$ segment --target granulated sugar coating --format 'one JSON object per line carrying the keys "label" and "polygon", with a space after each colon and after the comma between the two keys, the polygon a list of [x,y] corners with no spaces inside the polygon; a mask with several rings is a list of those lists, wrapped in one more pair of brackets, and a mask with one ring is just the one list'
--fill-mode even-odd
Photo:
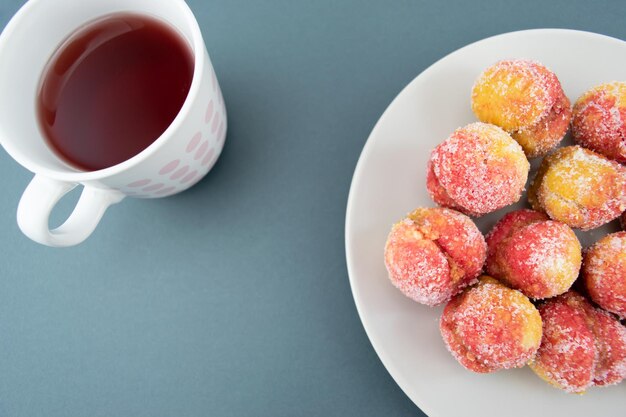
{"label": "granulated sugar coating", "polygon": [[543,321],[543,336],[540,348],[530,365],[537,375],[551,384],[568,392],[582,393],[592,385],[604,386],[619,383],[626,377],[626,328],[614,317],[602,310],[594,307],[583,297],[573,290],[558,297],[549,300],[538,307]]}
{"label": "granulated sugar coating", "polygon": [[427,169],[427,188],[432,198],[437,204],[456,209],[472,216],[480,216],[497,210],[518,201],[524,188],[528,176],[529,164],[519,144],[499,127],[483,123],[473,123],[455,131],[442,143],[433,150]]}
{"label": "granulated sugar coating", "polygon": [[530,210],[520,210],[506,214],[487,236],[488,252],[486,271],[510,286],[521,291],[530,298],[541,299],[555,296],[568,291],[578,276],[582,259],[581,246],[574,232],[565,224],[547,219],[545,214]]}
{"label": "granulated sugar coating", "polygon": [[597,242],[587,251],[585,255],[582,273],[585,285],[592,300],[606,310],[614,313],[622,318],[626,318],[626,232],[617,232],[604,237]]}
{"label": "granulated sugar coating", "polygon": [[[613,82],[594,87],[579,98],[573,109],[556,75],[539,62],[520,59],[500,61],[481,72],[472,89],[471,108],[480,121],[458,129],[432,151],[426,169],[426,187],[433,201],[444,208],[419,208],[391,228],[385,247],[385,262],[392,284],[408,297],[430,307],[447,301],[439,326],[446,347],[463,367],[482,374],[529,364],[537,375],[566,392],[581,393],[591,386],[613,385],[626,378],[626,309],[626,231],[602,238],[584,254],[573,228],[591,230],[620,217],[622,228],[626,230],[626,165],[626,128],[626,82]],[[528,190],[528,200],[532,208],[508,212],[484,238],[468,216],[482,216],[518,202],[524,190],[530,166],[527,158],[544,157]],[[598,307],[570,288],[581,273],[579,290],[584,287]],[[571,125],[576,146],[557,148]],[[484,265],[487,274],[478,278]]]}
{"label": "granulated sugar coating", "polygon": [[597,86],[586,92],[578,99],[574,106],[572,126],[572,134],[575,141],[581,145],[622,163],[626,163],[626,82],[613,82]]}
{"label": "granulated sugar coating", "polygon": [[594,308],[589,305],[588,313],[593,319],[592,327],[596,342],[596,347],[598,354],[598,358],[594,374],[594,384],[598,386],[614,385],[621,382],[626,376],[626,328],[622,325],[610,314],[600,309]]}
{"label": "granulated sugar coating", "polygon": [[391,282],[407,296],[420,303],[432,306],[445,302],[464,288],[474,282],[481,271],[486,257],[486,244],[482,235],[470,218],[453,210],[442,208],[418,208],[404,219],[393,226],[385,246],[385,262]]}
{"label": "granulated sugar coating", "polygon": [[563,222],[571,227],[586,230],[598,227],[618,217],[626,208],[626,167],[599,154],[578,146],[571,146],[558,149],[544,159],[528,191],[528,200],[534,209],[544,211],[553,219]]}
{"label": "granulated sugar coating", "polygon": [[479,120],[499,126],[511,134],[520,144],[529,158],[545,155],[549,151],[556,147],[567,131],[571,117],[571,106],[556,75],[540,63],[528,60],[503,60],[485,69],[475,82],[472,91],[472,109]]}
{"label": "granulated sugar coating", "polygon": [[496,254],[502,242],[508,240],[514,232],[528,224],[549,220],[548,216],[544,213],[528,209],[522,209],[507,213],[496,223],[492,229],[486,236],[486,241],[488,248],[488,254],[485,266],[485,271],[490,275],[495,277],[502,276],[502,272],[499,267],[499,265],[496,261]]}
{"label": "granulated sugar coating", "polygon": [[587,321],[587,316],[580,304],[586,301],[579,295],[573,292],[569,292],[556,298],[551,299],[538,307],[543,323],[543,336],[538,352],[530,366],[537,375],[549,383],[568,392],[577,393],[583,392],[593,384],[594,373],[598,358],[598,354],[596,350],[594,334]]}
{"label": "granulated sugar coating", "polygon": [[474,372],[483,373],[493,372],[502,369],[522,367],[532,358],[540,345],[542,330],[541,318],[537,310],[529,300],[520,292],[506,287],[490,277],[482,276],[477,286],[472,287],[452,299],[445,307],[440,323],[441,334],[448,349],[461,365]]}
{"label": "granulated sugar coating", "polygon": [[528,158],[533,158],[543,156],[556,147],[563,138],[568,130],[572,114],[569,99],[562,93],[560,97],[547,115],[532,126],[520,128],[519,130],[510,132],[512,137],[522,146]]}

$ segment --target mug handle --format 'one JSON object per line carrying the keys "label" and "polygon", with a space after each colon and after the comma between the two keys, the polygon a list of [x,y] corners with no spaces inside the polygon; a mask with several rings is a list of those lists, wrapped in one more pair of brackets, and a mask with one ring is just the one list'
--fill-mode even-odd
{"label": "mug handle", "polygon": [[95,229],[107,208],[111,205],[120,202],[125,196],[121,191],[102,189],[85,185],[77,205],[66,221],[56,229],[49,230],[49,217],[53,208],[62,197],[74,188],[77,184],[59,181],[36,174],[25,190],[20,200],[17,211],[17,222],[23,233],[31,239],[42,244],[55,247],[64,247],[76,245],[85,240]]}

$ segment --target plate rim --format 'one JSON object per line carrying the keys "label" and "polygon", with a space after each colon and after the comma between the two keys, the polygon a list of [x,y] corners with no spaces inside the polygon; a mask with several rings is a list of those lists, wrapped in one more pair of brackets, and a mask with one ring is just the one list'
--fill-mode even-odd
{"label": "plate rim", "polygon": [[569,34],[573,33],[588,37],[601,38],[605,41],[624,44],[626,41],[610,36],[594,32],[567,28],[533,28],[501,33],[486,37],[467,44],[448,53],[431,64],[417,75],[403,87],[382,112],[371,131],[359,155],[350,184],[346,207],[344,230],[344,241],[347,271],[353,300],[361,323],[372,347],[388,373],[403,392],[423,413],[430,417],[439,417],[440,415],[421,393],[408,393],[409,383],[398,369],[392,363],[390,356],[381,345],[380,341],[373,336],[373,330],[364,318],[362,300],[359,296],[359,292],[354,275],[354,259],[352,237],[350,230],[354,210],[355,190],[362,177],[361,173],[364,169],[365,163],[371,153],[373,138],[377,133],[383,121],[399,99],[437,67],[451,56],[480,43],[499,38],[531,34]]}

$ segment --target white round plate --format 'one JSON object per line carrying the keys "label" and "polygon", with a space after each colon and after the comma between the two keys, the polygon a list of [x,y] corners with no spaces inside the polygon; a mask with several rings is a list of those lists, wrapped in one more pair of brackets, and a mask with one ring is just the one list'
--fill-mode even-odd
{"label": "white round plate", "polygon": [[[483,69],[501,59],[522,58],[539,60],[555,72],[572,102],[587,89],[603,82],[626,79],[626,42],[596,34],[570,30],[542,29],[515,32],[492,37],[469,45],[443,58],[414,79],[392,102],[374,128],[362,152],[352,181],[346,216],[346,254],[351,286],[358,311],[371,342],[386,368],[406,394],[430,417],[477,416],[481,417],[544,415],[576,417],[626,415],[626,383],[606,388],[591,388],[584,396],[567,394],[548,385],[533,374],[528,367],[485,375],[474,374],[461,367],[446,350],[439,333],[438,322],[442,309],[422,306],[405,297],[389,283],[383,260],[384,244],[391,225],[418,206],[434,206],[426,190],[426,164],[431,150],[457,128],[475,120],[470,108],[470,93],[474,81]],[[484,233],[509,208],[479,219],[477,223]],[[596,231],[581,237],[584,245],[594,241],[602,231]]]}

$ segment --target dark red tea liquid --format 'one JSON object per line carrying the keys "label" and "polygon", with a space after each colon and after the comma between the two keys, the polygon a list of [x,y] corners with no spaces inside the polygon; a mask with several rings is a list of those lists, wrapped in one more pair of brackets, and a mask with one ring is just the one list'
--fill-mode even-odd
{"label": "dark red tea liquid", "polygon": [[124,13],[109,15],[88,24],[74,32],[55,52],[44,71],[37,100],[38,117],[45,136],[53,150],[70,164],[80,169],[91,171],[110,167],[126,160],[141,152],[157,139],[173,121],[187,97],[193,76],[194,60],[192,52],[182,35],[165,23],[148,16]]}

